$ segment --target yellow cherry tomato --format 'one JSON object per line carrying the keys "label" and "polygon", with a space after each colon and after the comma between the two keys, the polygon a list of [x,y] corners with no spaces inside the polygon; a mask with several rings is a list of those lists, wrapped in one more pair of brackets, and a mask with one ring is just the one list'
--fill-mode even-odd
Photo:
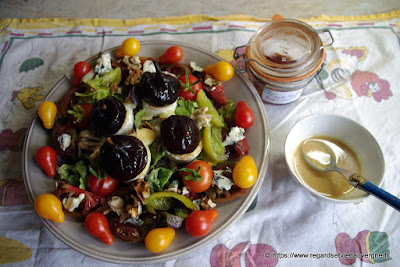
{"label": "yellow cherry tomato", "polygon": [[45,101],[41,103],[38,108],[38,114],[43,123],[43,124],[46,129],[50,129],[53,127],[55,118],[57,113],[57,107],[53,102],[49,101]]}
{"label": "yellow cherry tomato", "polygon": [[225,61],[220,61],[212,65],[210,65],[204,68],[205,73],[212,75],[214,78],[220,81],[226,81],[230,80],[233,76],[235,71],[232,65],[229,63]]}
{"label": "yellow cherry tomato", "polygon": [[144,241],[145,243],[146,248],[150,251],[154,253],[157,253],[162,251],[166,249],[171,243],[175,235],[175,231],[173,228],[169,227],[164,227],[166,228],[156,228],[150,231],[146,236]]}
{"label": "yellow cherry tomato", "polygon": [[46,193],[39,195],[36,199],[34,205],[35,209],[39,215],[40,216],[46,219],[49,219],[55,222],[60,223],[64,221],[65,217],[62,207],[62,204],[60,200],[54,195],[50,193]]}
{"label": "yellow cherry tomato", "polygon": [[115,56],[121,58],[125,56],[130,56],[130,57],[134,56],[139,52],[140,48],[140,43],[137,39],[133,38],[129,38],[125,40],[124,41],[119,49],[115,52]]}
{"label": "yellow cherry tomato", "polygon": [[242,158],[239,161],[235,166],[233,170],[233,180],[235,184],[236,185],[241,188],[248,188],[252,186],[255,182],[257,178],[257,168],[254,160],[251,156],[247,155]]}

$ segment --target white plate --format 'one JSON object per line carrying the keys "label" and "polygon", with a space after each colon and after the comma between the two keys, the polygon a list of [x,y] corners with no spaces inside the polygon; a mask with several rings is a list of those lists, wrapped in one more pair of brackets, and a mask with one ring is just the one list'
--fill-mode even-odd
{"label": "white plate", "polygon": [[[114,244],[109,246],[87,233],[82,222],[66,216],[64,223],[58,224],[40,217],[48,229],[59,239],[76,250],[94,258],[115,263],[125,264],[152,263],[165,261],[177,258],[187,254],[196,252],[200,247],[206,245],[219,236],[236,222],[251,204],[260,188],[267,171],[270,142],[269,126],[266,112],[263,104],[257,92],[251,83],[241,73],[236,73],[230,81],[224,82],[224,87],[228,98],[237,102],[241,100],[246,101],[253,111],[255,118],[254,124],[246,133],[251,150],[250,154],[255,160],[259,175],[258,179],[248,194],[226,203],[218,204],[217,208],[219,215],[210,233],[202,238],[196,238],[189,235],[185,229],[178,229],[171,245],[163,253],[156,254],[149,252],[142,243],[129,243],[116,239]],[[40,119],[36,115],[27,133],[23,154],[23,167],[24,179],[29,198],[33,204],[37,196],[43,193],[54,191],[53,180],[45,175],[35,161],[35,153],[41,146],[50,144],[50,133],[43,128]],[[207,66],[223,59],[208,51],[181,43],[166,41],[143,41],[138,55],[158,58],[169,46],[178,45],[183,48],[184,56],[181,62],[187,64],[192,60],[203,66]],[[45,100],[56,102],[73,86],[65,76],[54,87],[49,93]],[[96,59],[97,55],[87,60],[89,62]],[[118,48],[114,48],[104,52],[113,52]]]}

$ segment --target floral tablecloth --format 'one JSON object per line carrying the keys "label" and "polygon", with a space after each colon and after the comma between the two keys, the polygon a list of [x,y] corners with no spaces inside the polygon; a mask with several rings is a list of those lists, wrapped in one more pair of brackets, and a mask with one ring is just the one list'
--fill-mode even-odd
{"label": "floral tablecloth", "polygon": [[[357,204],[336,204],[315,199],[293,181],[285,164],[283,147],[285,138],[290,128],[298,121],[312,114],[327,113],[342,115],[359,122],[375,136],[383,151],[386,165],[384,181],[381,187],[400,197],[400,94],[400,74],[399,70],[400,52],[400,10],[389,13],[355,17],[333,17],[321,16],[304,20],[316,29],[330,29],[335,41],[332,47],[326,49],[325,69],[319,74],[320,82],[312,81],[298,100],[286,105],[274,105],[265,103],[271,129],[271,151],[268,171],[258,196],[255,208],[247,212],[225,233],[208,245],[200,248],[196,253],[158,265],[173,266],[328,266],[376,264],[380,266],[400,266],[400,214],[372,196]],[[92,265],[103,266],[110,264],[84,255],[67,246],[51,234],[40,221],[28,200],[22,177],[22,149],[25,133],[39,105],[51,88],[68,72],[77,61],[83,60],[101,51],[121,44],[126,37],[132,36],[139,40],[172,40],[195,45],[216,53],[228,60],[233,62],[233,49],[246,43],[258,28],[269,20],[246,16],[211,17],[202,15],[128,20],[94,19],[1,19],[0,62],[0,161],[0,263],[16,266]]]}

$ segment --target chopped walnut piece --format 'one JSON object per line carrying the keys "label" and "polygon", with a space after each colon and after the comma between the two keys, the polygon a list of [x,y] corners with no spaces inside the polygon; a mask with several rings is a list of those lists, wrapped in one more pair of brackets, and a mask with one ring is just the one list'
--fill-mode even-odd
{"label": "chopped walnut piece", "polygon": [[216,207],[216,204],[207,196],[203,196],[205,197],[201,198],[200,207],[201,205],[202,209],[207,210],[212,209]]}
{"label": "chopped walnut piece", "polygon": [[125,85],[131,85],[131,86],[136,84],[139,83],[141,77],[143,73],[144,72],[140,69],[129,69],[129,71],[128,75],[125,80]]}
{"label": "chopped walnut piece", "polygon": [[142,67],[140,58],[137,56],[130,57],[125,55],[122,60],[122,62],[126,64],[129,68],[130,69],[141,69],[141,67]]}
{"label": "chopped walnut piece", "polygon": [[202,107],[194,112],[190,117],[192,119],[193,119],[196,125],[199,129],[209,126],[212,118],[212,115],[207,113],[208,109],[208,107]]}
{"label": "chopped walnut piece", "polygon": [[135,218],[142,214],[142,204],[136,197],[131,194],[130,197],[129,202],[126,206],[126,211],[128,215],[132,218]]}
{"label": "chopped walnut piece", "polygon": [[137,179],[139,180],[134,180],[130,185],[130,189],[134,189],[139,199],[144,203],[145,199],[149,197],[150,195],[150,189],[147,182],[142,179]]}
{"label": "chopped walnut piece", "polygon": [[112,83],[110,87],[110,91],[114,93],[120,93],[122,92],[122,88],[117,85],[116,83]]}

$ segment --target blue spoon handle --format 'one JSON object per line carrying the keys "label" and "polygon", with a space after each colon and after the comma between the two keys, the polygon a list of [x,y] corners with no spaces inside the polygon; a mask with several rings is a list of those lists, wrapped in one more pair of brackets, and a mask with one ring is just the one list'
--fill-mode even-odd
{"label": "blue spoon handle", "polygon": [[362,185],[359,184],[359,188],[375,196],[381,200],[385,202],[394,208],[398,211],[400,211],[400,199],[396,197],[384,190],[378,187],[372,183],[368,181],[367,181]]}

